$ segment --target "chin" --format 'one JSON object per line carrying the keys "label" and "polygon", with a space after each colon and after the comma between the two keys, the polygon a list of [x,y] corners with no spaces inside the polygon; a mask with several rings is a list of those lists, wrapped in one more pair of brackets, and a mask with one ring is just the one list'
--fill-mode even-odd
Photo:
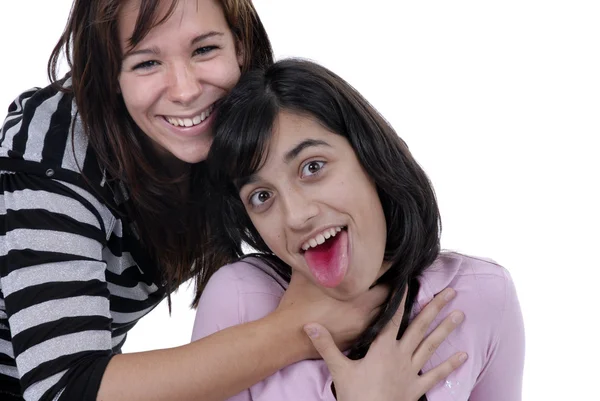
{"label": "chin", "polygon": [[179,152],[171,152],[175,157],[181,161],[190,164],[195,164],[203,161],[207,158],[209,151],[210,145],[202,149],[199,149],[194,152],[185,151]]}
{"label": "chin", "polygon": [[362,294],[366,292],[366,290],[362,290],[354,286],[347,286],[342,283],[337,287],[327,289],[327,293],[332,297],[338,300],[343,301],[350,301],[354,299]]}
{"label": "chin", "polygon": [[348,301],[358,297],[368,291],[372,284],[370,285],[366,283],[372,281],[368,280],[353,280],[346,277],[337,287],[328,289],[328,293],[333,297],[339,300]]}
{"label": "chin", "polygon": [[196,164],[206,160],[208,153],[209,152],[204,152],[203,154],[199,155],[189,156],[189,155],[182,157],[178,157],[180,160],[186,163],[191,164]]}

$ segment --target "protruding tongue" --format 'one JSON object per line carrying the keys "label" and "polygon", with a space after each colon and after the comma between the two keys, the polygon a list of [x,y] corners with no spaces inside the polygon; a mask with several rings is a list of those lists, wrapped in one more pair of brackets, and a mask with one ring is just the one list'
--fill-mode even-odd
{"label": "protruding tongue", "polygon": [[309,248],[304,255],[310,271],[320,285],[330,288],[335,287],[341,283],[346,273],[348,260],[347,256],[348,240],[347,232],[343,230],[334,237],[327,239],[324,243],[314,248]]}

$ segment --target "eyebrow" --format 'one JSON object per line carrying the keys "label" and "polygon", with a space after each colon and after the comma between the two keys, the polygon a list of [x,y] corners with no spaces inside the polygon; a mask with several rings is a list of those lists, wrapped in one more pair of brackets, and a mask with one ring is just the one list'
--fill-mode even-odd
{"label": "eyebrow", "polygon": [[[300,154],[304,150],[308,148],[313,147],[324,146],[331,147],[331,145],[326,142],[322,140],[312,139],[306,139],[295,146],[284,155],[283,160],[287,165]],[[241,190],[244,186],[258,181],[258,174],[255,173],[245,177],[243,177],[235,181],[234,184],[238,190]]]}
{"label": "eyebrow", "polygon": [[330,147],[328,143],[322,140],[310,139],[306,139],[297,145],[285,154],[283,159],[286,164],[288,164],[295,158],[305,149],[311,147],[325,146]]}
{"label": "eyebrow", "polygon": [[[131,56],[147,54],[152,55],[156,55],[160,54],[160,49],[157,47],[149,47],[151,48],[146,48],[134,50],[128,52],[124,55],[123,60]],[[197,36],[190,41],[190,45],[192,46],[200,42],[209,38],[216,37],[220,37],[225,36],[223,32],[211,31]]]}

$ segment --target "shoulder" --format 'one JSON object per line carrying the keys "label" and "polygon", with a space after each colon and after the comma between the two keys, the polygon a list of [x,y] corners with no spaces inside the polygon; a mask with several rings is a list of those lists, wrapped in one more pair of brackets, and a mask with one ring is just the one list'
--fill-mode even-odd
{"label": "shoulder", "polygon": [[8,112],[2,127],[2,157],[10,150],[10,158],[41,161],[44,144],[48,141],[57,140],[59,131],[69,132],[72,116],[76,110],[74,104],[72,94],[60,90],[59,84],[47,86],[43,88],[33,88],[23,92],[9,106]]}
{"label": "shoulder", "polygon": [[256,293],[269,294],[279,298],[283,295],[286,285],[280,277],[263,261],[255,257],[248,257],[239,261],[223,266],[214,273],[209,282],[212,281],[216,284],[223,285],[229,285],[234,284],[239,294],[249,294]]}
{"label": "shoulder", "polygon": [[91,147],[82,125],[73,96],[70,92],[61,90],[70,88],[70,79],[64,79],[55,85],[50,85],[44,88],[34,88],[20,94],[9,107],[7,115],[0,130],[0,171],[22,173],[65,182],[90,191],[103,201],[113,202],[112,190],[107,187],[104,174]]}
{"label": "shoulder", "polygon": [[454,288],[461,297],[465,297],[481,306],[494,309],[502,309],[506,302],[509,291],[514,286],[511,276],[507,269],[490,259],[465,255],[452,252],[443,252],[436,260],[422,275],[419,280],[421,284],[421,296],[425,299],[430,299],[445,288],[450,287]]}
{"label": "shoulder", "polygon": [[88,140],[83,128],[72,93],[60,89],[69,89],[71,79],[66,79],[44,88],[34,88],[21,93],[9,107],[8,113],[0,130],[0,170],[14,171],[50,177],[70,182],[76,181],[82,171],[90,178],[99,179],[93,158],[93,152],[88,152]]}
{"label": "shoulder", "polygon": [[[457,295],[444,309],[431,325],[430,331],[434,328],[453,310],[461,310],[466,317],[462,324],[443,342],[426,366],[425,371],[430,369],[459,351],[466,351],[469,357],[465,364],[449,377],[450,382],[455,380],[464,384],[468,388],[473,388],[479,376],[489,364],[495,353],[499,343],[505,341],[508,334],[515,335],[515,341],[520,340],[517,335],[523,331],[519,305],[513,281],[507,269],[489,259],[447,252],[440,254],[437,260],[422,275],[419,279],[421,286],[413,311],[413,317],[438,293],[446,287],[450,287],[456,290]],[[443,389],[435,387],[432,394]]]}
{"label": "shoulder", "polygon": [[213,309],[219,304],[219,308],[226,308],[230,311],[236,309],[238,323],[242,323],[260,319],[275,310],[285,290],[285,285],[277,275],[260,259],[250,257],[219,268],[210,278],[200,299],[198,309]]}
{"label": "shoulder", "polygon": [[507,269],[490,259],[448,252],[441,254],[431,267],[426,270],[419,279],[421,286],[417,299],[416,308],[421,309],[438,293],[447,287],[451,287],[456,291],[457,295],[447,307],[448,311],[458,309],[464,312],[467,320],[477,324],[477,331],[481,334],[486,333],[491,341],[505,311],[518,303],[515,287],[510,274]]}

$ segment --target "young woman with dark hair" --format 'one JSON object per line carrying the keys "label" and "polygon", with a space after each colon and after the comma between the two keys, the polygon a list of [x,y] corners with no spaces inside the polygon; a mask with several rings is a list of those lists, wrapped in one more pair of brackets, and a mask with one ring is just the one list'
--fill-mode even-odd
{"label": "young woman with dark hair", "polygon": [[[75,0],[66,28],[48,64],[52,85],[23,92],[10,107],[0,134],[0,400],[45,400],[220,400],[237,393],[291,363],[319,356],[301,327],[313,321],[328,327],[339,345],[346,346],[366,327],[385,298],[386,288],[375,288],[356,301],[342,302],[317,291],[310,282],[294,281],[276,311],[263,319],[224,331],[196,343],[176,348],[121,355],[121,348],[131,327],[185,280],[195,279],[198,297],[211,273],[227,260],[210,244],[212,233],[205,217],[205,159],[212,140],[212,123],[220,101],[236,83],[242,72],[271,65],[273,57],[269,40],[250,0]],[[63,80],[57,77],[58,60],[64,52],[71,70]]]}
{"label": "young woman with dark hair", "polygon": [[[324,329],[310,324],[306,329],[319,334],[316,344],[325,361],[302,361],[279,372],[236,396],[234,400],[333,400],[332,380],[342,401],[367,399],[372,390],[351,385],[358,376],[346,372],[347,367],[370,366],[368,349],[375,346],[407,294],[402,321],[396,333],[400,352],[396,355],[406,363],[406,371],[395,365],[390,373],[407,380],[422,371],[420,386],[408,385],[396,390],[395,400],[427,399],[431,401],[460,400],[520,400],[524,344],[522,318],[514,287],[507,271],[493,262],[440,250],[440,216],[431,183],[396,132],[359,93],[334,73],[314,63],[300,60],[285,60],[246,74],[221,104],[215,123],[215,138],[207,160],[216,204],[214,225],[224,234],[213,239],[220,252],[227,255],[231,264],[220,269],[209,281],[199,303],[193,338],[197,339],[223,328],[261,318],[276,307],[291,276],[302,275],[332,297],[345,301],[355,300],[375,284],[387,284],[392,290],[380,313],[349,349],[347,358],[334,349]],[[411,321],[421,309],[448,286],[458,294],[447,306],[454,310],[431,335],[441,341],[416,340]],[[468,360],[444,381],[438,380],[450,372],[449,363],[457,366],[468,353]],[[463,318],[467,319],[451,335],[438,337],[435,331],[455,328]],[[240,264],[246,245],[257,252]]]}

